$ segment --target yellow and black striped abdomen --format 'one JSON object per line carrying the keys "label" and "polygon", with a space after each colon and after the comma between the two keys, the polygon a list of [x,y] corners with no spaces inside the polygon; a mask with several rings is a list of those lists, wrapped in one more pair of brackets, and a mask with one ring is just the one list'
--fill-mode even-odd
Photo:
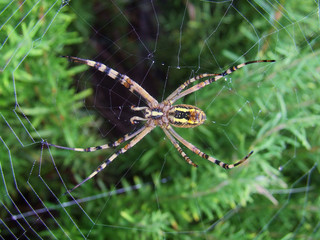
{"label": "yellow and black striped abdomen", "polygon": [[182,104],[178,105],[174,105],[169,111],[169,115],[168,116],[170,124],[176,127],[185,128],[190,128],[198,126],[202,124],[206,120],[206,116],[204,112],[200,109],[191,105]]}

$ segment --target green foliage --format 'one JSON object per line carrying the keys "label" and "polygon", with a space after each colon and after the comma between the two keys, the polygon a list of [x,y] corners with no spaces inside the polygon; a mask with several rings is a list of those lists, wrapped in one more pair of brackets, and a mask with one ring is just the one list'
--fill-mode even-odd
{"label": "green foliage", "polygon": [[[251,150],[255,151],[248,163],[231,171],[226,171],[185,150],[199,166],[198,170],[189,166],[165,137],[161,129],[156,129],[125,155],[121,156],[105,170],[73,192],[75,200],[90,196],[96,198],[77,205],[64,193],[91,173],[112,151],[81,153],[46,147],[41,141],[72,147],[101,145],[106,142],[97,131],[102,125],[102,120],[84,106],[84,99],[92,99],[93,91],[88,83],[85,88],[78,87],[88,67],[69,63],[59,56],[73,52],[90,55],[86,45],[91,27],[98,23],[94,11],[99,7],[113,16],[108,27],[123,54],[123,58],[114,60],[119,66],[130,53],[140,63],[137,45],[126,33],[131,28],[114,5],[76,1],[64,8],[44,2],[37,4],[27,2],[23,6],[25,15],[14,14],[10,19],[10,11],[4,11],[0,16],[9,20],[1,30],[1,43],[0,65],[3,69],[0,84],[1,131],[0,166],[4,185],[0,188],[1,202],[9,208],[21,197],[16,185],[27,200],[34,209],[49,207],[57,215],[40,217],[48,228],[37,233],[42,237],[81,239],[85,236],[92,239],[233,239],[283,239],[319,237],[317,232],[312,233],[319,221],[319,182],[317,165],[319,153],[320,92],[319,81],[319,44],[316,40],[319,35],[317,16],[308,3],[298,6],[292,1],[284,6],[292,15],[279,17],[280,10],[264,8],[271,16],[279,16],[275,23],[262,19],[257,10],[254,15],[249,4],[235,5],[232,11],[239,12],[248,18],[245,22],[240,14],[225,14],[229,5],[195,1],[173,1],[171,8],[161,2],[156,6],[160,13],[157,19],[161,27],[154,59],[158,62],[153,66],[161,71],[163,67],[159,65],[183,67],[181,69],[170,69],[165,96],[196,72],[219,72],[230,66],[217,65],[256,59],[276,59],[277,63],[262,63],[250,65],[227,77],[225,81],[218,82],[184,98],[181,102],[196,105],[206,111],[208,122],[196,129],[177,129],[184,138],[209,154],[229,163],[243,157]],[[134,11],[125,0],[119,7],[129,15]],[[120,188],[128,189],[124,194],[99,195]],[[1,213],[1,220],[10,217],[10,213]],[[12,11],[18,8],[18,3],[13,3]],[[132,186],[141,186],[136,190],[128,190]],[[61,206],[64,202],[71,203],[69,207]],[[253,46],[248,54],[243,52]],[[23,211],[27,206],[17,206]],[[254,29],[248,29],[248,21]],[[148,80],[156,81],[159,76]],[[301,32],[295,33],[299,26]]]}

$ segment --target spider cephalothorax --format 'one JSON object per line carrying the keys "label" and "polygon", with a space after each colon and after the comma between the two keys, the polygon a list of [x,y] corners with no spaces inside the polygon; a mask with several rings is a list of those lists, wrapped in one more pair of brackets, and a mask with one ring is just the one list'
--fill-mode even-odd
{"label": "spider cephalothorax", "polygon": [[[225,169],[230,169],[239,165],[248,159],[253,152],[253,150],[241,160],[233,164],[227,164],[216,159],[206,154],[192,144],[187,141],[174,131],[172,126],[182,128],[192,128],[201,125],[206,119],[205,113],[200,109],[194,106],[185,104],[173,105],[177,100],[202,88],[249,64],[261,62],[276,62],[273,60],[260,60],[247,62],[234,66],[219,74],[201,74],[188,80],[181,85],[162,102],[160,103],[155,99],[144,89],[137,83],[128,77],[101,63],[90,60],[66,56],[71,62],[81,63],[95,68],[99,71],[104,73],[121,84],[133,93],[142,97],[147,106],[143,107],[131,107],[133,111],[142,112],[143,117],[135,116],[130,119],[131,123],[134,124],[145,120],[144,126],[112,143],[107,144],[95,147],[81,148],[70,148],[48,143],[47,145],[59,148],[76,151],[89,152],[118,146],[123,143],[131,139],[131,141],[104,161],[93,173],[70,190],[71,191],[78,187],[85,182],[93,177],[103,169],[116,158],[134,146],[157,126],[161,127],[167,137],[186,161],[193,166],[197,167],[180,147],[179,142],[183,144],[187,148],[201,157],[210,161]],[[205,80],[185,90],[190,84],[204,78]]]}
{"label": "spider cephalothorax", "polygon": [[157,126],[168,128],[167,127],[169,124],[176,127],[183,128],[192,128],[203,124],[206,119],[206,115],[200,108],[190,105],[184,104],[174,105],[172,106],[169,102],[165,101],[151,108],[147,107],[134,107],[130,108],[135,111],[144,111],[144,118],[139,117],[135,116],[130,119],[131,123],[133,124],[137,123],[141,121],[147,121],[147,124]]}

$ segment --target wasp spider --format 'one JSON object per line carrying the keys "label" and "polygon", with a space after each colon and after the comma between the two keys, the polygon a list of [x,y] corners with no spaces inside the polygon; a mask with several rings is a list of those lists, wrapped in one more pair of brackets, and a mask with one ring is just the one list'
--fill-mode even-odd
{"label": "wasp spider", "polygon": [[[97,69],[97,70],[106,74],[111,78],[120,83],[130,91],[135,94],[140,95],[144,100],[147,106],[139,107],[132,106],[131,109],[137,112],[142,112],[143,117],[133,116],[130,120],[133,125],[141,121],[146,121],[143,127],[131,133],[127,134],[123,137],[112,143],[94,147],[82,148],[72,148],[46,143],[48,146],[75,151],[86,152],[90,152],[119,146],[121,143],[132,140],[104,161],[96,170],[85,179],[68,191],[70,192],[81,185],[88,180],[92,178],[102,170],[116,158],[134,146],[156,127],[161,127],[167,137],[182,156],[191,166],[197,167],[181,148],[179,142],[193,152],[201,157],[210,161],[225,169],[230,169],[239,165],[248,159],[254,151],[252,151],[241,160],[233,164],[227,164],[212,157],[203,152],[195,146],[184,139],[172,128],[172,126],[180,128],[192,128],[201,125],[206,119],[205,113],[197,107],[191,105],[183,104],[173,105],[177,100],[202,88],[220,79],[249,64],[263,62],[275,62],[275,60],[263,60],[251,61],[234,66],[219,74],[201,74],[188,80],[181,85],[162,102],[160,103],[155,99],[144,89],[137,83],[128,77],[105,65],[95,61],[68,56],[64,56],[70,61],[88,65]],[[203,78],[207,79],[185,90],[190,84]]]}

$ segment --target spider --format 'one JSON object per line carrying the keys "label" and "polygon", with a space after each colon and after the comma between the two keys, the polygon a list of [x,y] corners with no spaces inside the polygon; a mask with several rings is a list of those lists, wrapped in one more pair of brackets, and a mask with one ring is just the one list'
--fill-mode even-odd
{"label": "spider", "polygon": [[[206,119],[205,113],[197,107],[191,105],[183,104],[172,105],[179,99],[201,89],[206,86],[249,64],[264,62],[275,62],[275,60],[259,60],[246,62],[232,67],[221,73],[217,74],[201,74],[186,81],[167,97],[163,102],[159,102],[155,99],[143,88],[137,83],[128,77],[105,65],[96,61],[69,56],[63,56],[71,62],[75,62],[88,65],[106,74],[111,78],[120,83],[130,91],[135,94],[140,95],[145,101],[147,106],[140,107],[132,106],[131,109],[136,112],[141,112],[144,117],[134,116],[130,119],[131,124],[136,124],[142,121],[147,121],[141,128],[131,133],[127,134],[123,137],[112,143],[106,144],[100,146],[84,148],[73,148],[61,146],[49,143],[47,145],[62,149],[84,152],[91,152],[109,148],[116,147],[125,142],[131,140],[131,141],[104,161],[97,169],[86,178],[68,191],[69,193],[96,175],[120,155],[123,154],[139,142],[157,126],[161,127],[167,137],[185,160],[186,162],[195,167],[197,167],[182,149],[179,144],[179,142],[196,154],[225,169],[231,169],[241,164],[253,154],[253,150],[249,153],[241,160],[233,164],[227,164],[212,157],[203,152],[195,146],[184,139],[172,127],[185,128],[192,128],[203,124]],[[185,90],[190,84],[203,78],[207,79]]]}

